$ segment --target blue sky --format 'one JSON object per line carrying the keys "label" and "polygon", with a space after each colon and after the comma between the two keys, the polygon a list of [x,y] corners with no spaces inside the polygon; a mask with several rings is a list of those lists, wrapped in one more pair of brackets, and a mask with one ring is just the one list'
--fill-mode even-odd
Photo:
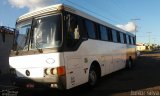
{"label": "blue sky", "polygon": [[[137,37],[137,42],[148,43],[149,41],[149,34],[151,43],[155,43],[160,44],[160,19],[160,0],[63,0],[60,1],[70,4],[74,6],[90,13],[91,14],[95,15],[100,18],[105,20],[110,23],[114,25],[120,24],[124,25],[133,20],[130,19],[141,19],[135,21],[138,26],[138,32],[136,33]],[[29,3],[26,7],[25,4],[23,7],[25,8],[19,8],[15,6],[12,3],[12,5],[8,2],[9,0],[1,0],[0,7],[0,25],[8,26],[11,27],[15,27],[15,23],[17,18],[21,15],[24,14],[30,10],[28,7],[31,7]],[[47,2],[47,1],[51,2],[51,0],[38,0],[42,2],[43,1]],[[51,5],[53,3],[48,3],[48,5]],[[30,1],[35,1],[33,0],[27,0]],[[18,3],[18,0],[14,0],[17,1]]]}

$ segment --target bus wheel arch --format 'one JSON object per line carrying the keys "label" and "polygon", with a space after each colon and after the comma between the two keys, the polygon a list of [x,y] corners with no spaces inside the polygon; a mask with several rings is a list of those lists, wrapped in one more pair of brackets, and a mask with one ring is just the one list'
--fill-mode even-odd
{"label": "bus wheel arch", "polygon": [[101,70],[100,65],[97,61],[93,61],[91,65],[89,70],[88,83],[90,87],[94,87],[97,83],[98,80],[101,76]]}

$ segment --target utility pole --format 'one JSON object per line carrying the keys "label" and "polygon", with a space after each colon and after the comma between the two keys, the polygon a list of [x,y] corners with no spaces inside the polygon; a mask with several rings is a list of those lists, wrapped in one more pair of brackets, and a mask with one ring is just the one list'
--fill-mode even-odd
{"label": "utility pole", "polygon": [[136,23],[136,21],[141,20],[140,18],[134,18],[130,20],[135,24],[135,40],[137,44],[137,41],[136,32],[138,32],[137,27],[138,27]]}

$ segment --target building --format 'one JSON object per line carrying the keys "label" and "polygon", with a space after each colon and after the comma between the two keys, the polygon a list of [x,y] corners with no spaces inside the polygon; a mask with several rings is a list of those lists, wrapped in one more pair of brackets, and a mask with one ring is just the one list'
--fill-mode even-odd
{"label": "building", "polygon": [[0,26],[0,75],[3,74],[10,72],[9,71],[9,54],[13,44],[14,37],[14,33],[15,33],[13,28],[6,27],[4,26]]}
{"label": "building", "polygon": [[139,43],[135,45],[137,46],[136,47],[137,51],[145,51],[146,50],[146,46],[144,44],[140,43]]}

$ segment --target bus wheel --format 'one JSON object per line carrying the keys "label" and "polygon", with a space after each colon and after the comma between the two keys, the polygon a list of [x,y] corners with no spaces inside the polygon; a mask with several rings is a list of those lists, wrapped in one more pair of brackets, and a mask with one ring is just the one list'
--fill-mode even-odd
{"label": "bus wheel", "polygon": [[126,68],[129,69],[131,69],[133,64],[132,63],[132,59],[128,59],[130,60],[127,60]]}
{"label": "bus wheel", "polygon": [[88,82],[90,87],[94,87],[96,84],[98,80],[98,75],[96,70],[94,66],[91,66],[89,73],[89,81]]}

